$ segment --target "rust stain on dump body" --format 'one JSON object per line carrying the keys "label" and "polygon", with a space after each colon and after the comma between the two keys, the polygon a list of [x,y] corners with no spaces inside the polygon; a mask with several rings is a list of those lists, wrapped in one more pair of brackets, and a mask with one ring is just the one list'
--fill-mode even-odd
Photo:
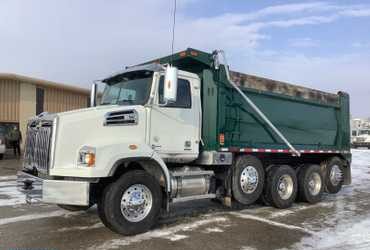
{"label": "rust stain on dump body", "polygon": [[242,73],[233,71],[230,72],[232,80],[238,85],[242,87],[248,88],[260,91],[264,91],[278,94],[287,95],[293,97],[301,98],[317,102],[333,105],[339,105],[339,95],[329,93],[304,87],[283,82],[270,79]]}

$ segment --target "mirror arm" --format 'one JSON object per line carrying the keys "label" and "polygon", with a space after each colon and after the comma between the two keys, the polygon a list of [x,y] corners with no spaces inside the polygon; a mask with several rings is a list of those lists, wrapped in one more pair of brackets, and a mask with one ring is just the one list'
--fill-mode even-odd
{"label": "mirror arm", "polygon": [[163,103],[158,103],[159,108],[160,107],[164,107],[168,105],[169,104],[168,100],[164,100],[166,101],[162,104]]}

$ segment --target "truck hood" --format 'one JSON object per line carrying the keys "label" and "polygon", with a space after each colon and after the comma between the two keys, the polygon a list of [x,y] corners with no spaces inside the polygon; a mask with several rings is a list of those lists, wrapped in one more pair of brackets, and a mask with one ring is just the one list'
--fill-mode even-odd
{"label": "truck hood", "polygon": [[[128,142],[145,142],[146,134],[146,129],[147,109],[143,106],[130,106],[108,105],[83,109],[60,113],[56,114],[57,122],[55,136],[55,151],[54,166],[57,168],[71,168],[76,167],[80,149],[85,146],[94,147],[99,155],[99,147],[104,147],[104,145],[111,145]],[[111,112],[124,111],[130,111],[135,110],[138,117],[138,122],[134,124],[110,125],[105,124],[107,114]],[[48,114],[44,119],[51,118]]]}
{"label": "truck hood", "polygon": [[74,110],[58,113],[56,114],[60,117],[64,117],[77,114],[79,115],[85,113],[93,112],[97,112],[112,111],[117,109],[121,110],[122,109],[134,109],[139,106],[129,106],[111,105],[102,105],[100,106],[92,107]]}

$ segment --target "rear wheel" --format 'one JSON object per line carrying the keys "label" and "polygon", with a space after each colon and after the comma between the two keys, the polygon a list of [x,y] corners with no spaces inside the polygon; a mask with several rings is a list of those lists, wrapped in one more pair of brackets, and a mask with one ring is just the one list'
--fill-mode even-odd
{"label": "rear wheel", "polygon": [[324,184],[322,175],[320,170],[320,166],[318,165],[306,165],[308,166],[304,166],[299,170],[298,177],[298,189],[299,199],[302,201],[310,203],[316,203],[320,201],[322,196]]}
{"label": "rear wheel", "polygon": [[253,156],[250,155],[246,156],[242,156],[238,157],[233,168],[232,188],[233,194],[234,199],[240,203],[244,205],[248,205],[254,203],[260,196],[263,190],[264,180],[264,171],[263,166],[260,160]]}
{"label": "rear wheel", "polygon": [[326,164],[326,170],[325,183],[326,191],[329,193],[337,193],[341,190],[343,182],[343,167],[344,169],[343,163],[341,159],[337,157],[332,157]]}
{"label": "rear wheel", "polygon": [[157,180],[146,172],[142,170],[135,170],[122,175],[118,180],[108,185],[104,190],[101,199],[98,204],[98,212],[101,219],[104,224],[113,231],[125,235],[132,235],[148,231],[157,221],[162,203],[162,190]]}
{"label": "rear wheel", "polygon": [[298,187],[296,174],[294,169],[289,166],[285,165],[275,166],[269,169],[267,173],[266,183],[264,191],[264,197],[268,203],[277,208],[287,208],[291,206],[296,199]]}

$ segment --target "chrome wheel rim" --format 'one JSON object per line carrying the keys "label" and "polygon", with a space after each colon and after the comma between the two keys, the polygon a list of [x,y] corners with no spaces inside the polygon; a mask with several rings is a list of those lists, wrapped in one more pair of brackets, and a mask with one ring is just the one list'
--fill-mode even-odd
{"label": "chrome wheel rim", "polygon": [[151,191],[144,185],[140,184],[134,184],[127,189],[124,193],[121,200],[121,212],[125,219],[131,222],[138,222],[144,219],[150,212],[152,207],[153,199]]}
{"label": "chrome wheel rim", "polygon": [[329,176],[329,178],[331,182],[334,186],[337,186],[340,182],[342,179],[342,172],[339,166],[337,165],[333,165],[331,168]]}
{"label": "chrome wheel rim", "polygon": [[252,193],[257,189],[258,183],[258,172],[255,167],[251,166],[246,166],[241,173],[240,180],[240,185],[243,192],[248,194]]}
{"label": "chrome wheel rim", "polygon": [[311,195],[315,196],[318,195],[321,189],[322,185],[322,181],[321,176],[317,173],[315,172],[311,174],[308,179],[308,189]]}
{"label": "chrome wheel rim", "polygon": [[294,185],[292,177],[290,175],[284,174],[286,175],[283,175],[279,178],[277,187],[279,196],[282,198],[280,199],[286,200],[290,198],[293,192],[293,187]]}

